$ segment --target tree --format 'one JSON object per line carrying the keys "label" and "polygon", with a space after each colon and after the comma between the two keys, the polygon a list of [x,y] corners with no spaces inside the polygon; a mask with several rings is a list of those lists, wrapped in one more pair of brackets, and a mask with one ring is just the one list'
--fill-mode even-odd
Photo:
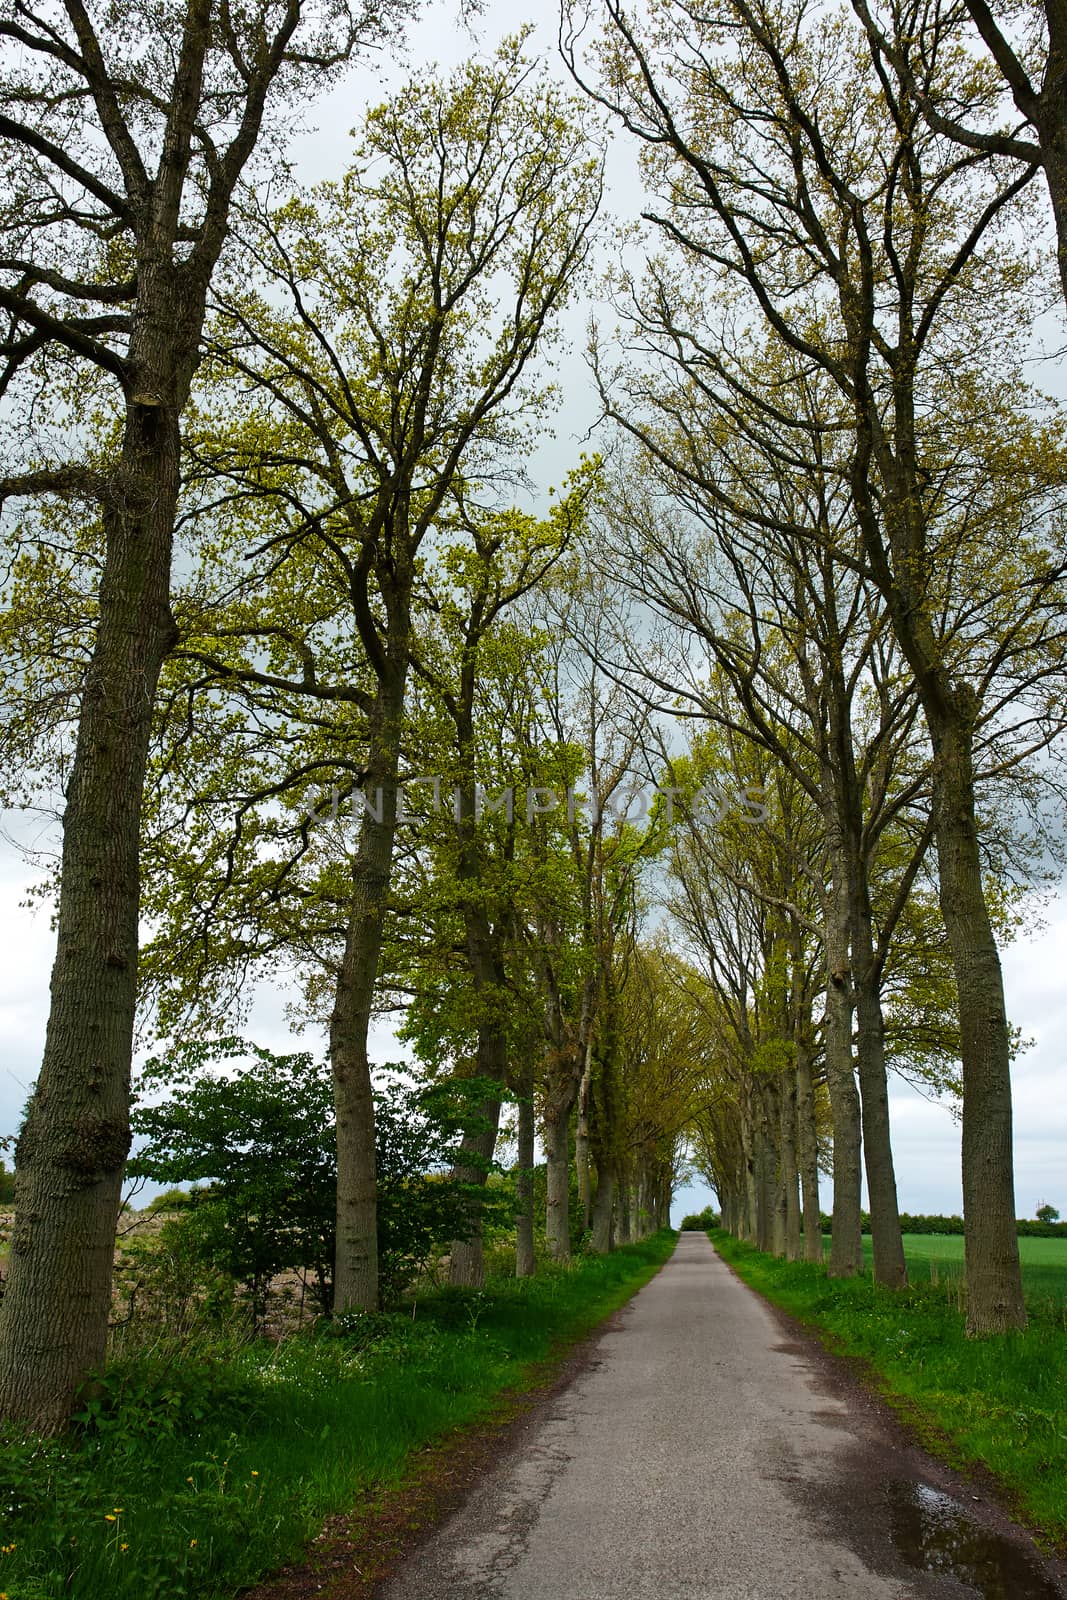
{"label": "tree", "polygon": [[1058,1222],[1060,1215],[1059,1209],[1048,1203],[1042,1203],[1036,1210],[1035,1215],[1038,1221],[1048,1224]]}
{"label": "tree", "polygon": [[[853,1113],[853,1018],[858,1024],[856,1059],[878,1281],[898,1287],[905,1278],[889,1126],[880,989],[893,916],[874,937],[870,899],[872,861],[885,830],[914,795],[914,782],[897,781],[901,750],[912,745],[917,702],[909,684],[897,672],[878,595],[848,568],[856,537],[812,385],[790,403],[790,381],[780,363],[767,370],[752,352],[743,365],[749,397],[758,383],[777,390],[775,413],[740,392],[732,397],[732,426],[727,434],[706,419],[698,314],[661,265],[648,294],[630,293],[625,314],[652,356],[670,350],[655,377],[630,371],[604,391],[606,409],[642,446],[608,503],[604,539],[645,605],[683,636],[683,662],[697,649],[694,667],[652,666],[645,648],[633,665],[662,697],[683,699],[700,714],[762,742],[777,762],[789,768],[824,820],[829,882],[821,910],[826,968],[826,1048],[828,1077],[837,1124],[832,1272],[847,1275],[862,1265],[859,1214],[859,1125]],[[902,868],[900,905],[929,840],[921,827],[914,862]],[[818,421],[781,426],[788,404]],[[866,688],[876,711],[861,731],[860,701]],[[699,658],[704,649],[716,666],[706,677]]]}
{"label": "tree", "polygon": [[[1067,16],[1055,0],[1040,0],[1001,23],[985,0],[963,0],[975,32],[988,51],[988,59],[1024,122],[1037,138],[1023,137],[1023,129],[992,125],[1000,106],[988,95],[962,104],[929,69],[948,40],[960,40],[961,11],[957,5],[940,3],[924,9],[916,29],[914,15],[898,5],[870,6],[863,0],[853,0],[854,9],[864,24],[876,59],[884,60],[909,87],[931,128],[969,150],[1022,161],[1031,174],[1043,170],[1052,205],[1061,291],[1067,304],[1067,72]],[[1012,23],[1025,15],[1022,36],[1016,35]],[[977,41],[971,36],[963,45],[971,49]]]}
{"label": "tree", "polygon": [[[423,565],[440,535],[465,527],[464,506],[488,500],[548,404],[548,394],[523,378],[583,270],[600,197],[600,164],[571,102],[523,56],[521,34],[506,41],[490,64],[468,63],[446,82],[421,78],[369,115],[355,164],[341,182],[247,220],[254,277],[233,275],[221,296],[215,335],[215,400],[203,426],[204,524],[219,540],[205,587],[227,596],[215,607],[192,595],[174,665],[185,674],[173,694],[223,698],[228,709],[186,746],[213,746],[220,724],[231,750],[255,721],[257,769],[237,776],[209,752],[226,800],[240,793],[228,847],[219,848],[212,817],[203,815],[207,893],[228,894],[241,863],[256,886],[293,882],[297,862],[313,873],[306,788],[333,779],[360,815],[343,877],[324,863],[329,905],[328,961],[334,961],[330,1029],[339,1150],[336,1293],[339,1307],[372,1308],[377,1302],[373,1106],[367,1038],[378,975],[396,837],[403,731]],[[259,852],[264,813],[287,810],[269,858]],[[253,539],[262,562],[233,595],[235,570]],[[255,403],[234,423],[231,398],[248,385]],[[270,934],[271,949],[299,928],[292,922]],[[295,734],[277,737],[279,719]]]}
{"label": "tree", "polygon": [[9,0],[0,13],[0,35],[12,50],[0,108],[0,134],[11,195],[1,215],[0,304],[6,314],[0,390],[30,401],[72,365],[86,374],[83,400],[104,396],[117,438],[102,462],[32,461],[0,482],[3,498],[45,493],[100,510],[103,544],[92,651],[81,688],[76,747],[65,802],[57,942],[44,1059],[20,1141],[18,1211],[12,1268],[0,1318],[0,1412],[48,1430],[62,1426],[84,1372],[103,1358],[121,1170],[127,1152],[131,1045],[137,979],[138,859],[141,795],[158,675],[177,636],[170,605],[171,552],[181,473],[180,420],[198,363],[208,291],[227,238],[233,196],[270,120],[336,74],[359,45],[385,39],[407,10],[402,0],[350,7],[342,0],[260,0],[240,9],[201,0],[141,12],[134,42],[108,6],[65,0],[41,13]]}
{"label": "tree", "polygon": [[[268,1280],[287,1268],[312,1272],[321,1309],[330,1308],[335,1178],[332,1131],[332,1100],[328,1070],[306,1053],[282,1056],[235,1038],[177,1044],[165,1057],[149,1061],[139,1084],[140,1101],[132,1116],[133,1134],[141,1143],[127,1165],[128,1174],[157,1182],[198,1185],[191,1202],[197,1215],[197,1235],[215,1267],[249,1286],[256,1320],[262,1315]],[[143,1102],[144,1089],[155,1089],[166,1083],[171,1097],[156,1105]]]}
{"label": "tree", "polygon": [[[439,622],[435,638],[427,630],[413,652],[412,666],[444,714],[449,750],[438,747],[420,764],[447,782],[452,795],[444,852],[438,850],[434,889],[439,912],[458,910],[470,990],[466,1020],[475,1042],[471,1062],[475,1076],[506,1082],[512,1077],[514,993],[509,985],[509,948],[514,946],[519,920],[514,881],[515,819],[506,817],[501,850],[494,850],[499,831],[481,816],[491,742],[480,725],[487,654],[495,678],[515,672],[529,639],[501,628],[511,607],[543,582],[562,555],[585,510],[592,473],[575,473],[570,493],[545,522],[512,514],[470,527],[472,549],[454,549],[443,563],[445,586],[428,597]],[[485,1275],[480,1239],[456,1240],[450,1259],[450,1282],[479,1285]],[[469,1182],[477,1182],[493,1152],[500,1106],[485,1106],[485,1133],[471,1144],[474,1166],[459,1169]],[[498,769],[499,786],[507,790],[512,774]],[[456,983],[455,973],[445,977],[446,987]]]}

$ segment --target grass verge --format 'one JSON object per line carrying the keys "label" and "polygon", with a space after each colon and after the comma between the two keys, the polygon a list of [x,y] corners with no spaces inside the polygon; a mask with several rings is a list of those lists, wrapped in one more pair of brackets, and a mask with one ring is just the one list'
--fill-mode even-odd
{"label": "grass verge", "polygon": [[545,1366],[622,1304],[669,1258],[676,1235],[666,1232],[604,1258],[584,1257],[569,1268],[545,1267],[534,1280],[490,1279],[481,1291],[441,1291],[419,1301],[413,1312],[339,1318],[316,1335],[295,1336],[278,1345],[155,1347],[114,1364],[72,1435],[56,1441],[0,1436],[0,1600],[48,1600],[128,1596],[148,1600],[218,1600],[299,1554],[327,1516],[353,1507],[401,1478],[412,1454],[426,1443],[486,1416],[502,1394],[533,1382]]}
{"label": "grass verge", "polygon": [[1067,1549],[1067,1338],[1060,1318],[1037,1312],[1026,1332],[984,1342],[966,1339],[956,1285],[921,1282],[899,1292],[880,1288],[867,1273],[852,1280],[830,1280],[819,1265],[782,1262],[717,1229],[709,1234],[716,1249],[746,1283],[815,1331],[832,1351],[864,1360],[885,1399],[899,1411],[933,1451],[957,1465],[981,1464],[999,1480],[1019,1514],[1060,1549]]}

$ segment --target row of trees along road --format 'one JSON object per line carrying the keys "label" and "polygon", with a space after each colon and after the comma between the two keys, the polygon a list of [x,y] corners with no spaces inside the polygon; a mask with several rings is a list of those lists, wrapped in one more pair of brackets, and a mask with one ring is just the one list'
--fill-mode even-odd
{"label": "row of trees along road", "polygon": [[[0,125],[12,176],[0,277],[11,462],[3,742],[11,799],[63,789],[57,956],[45,1057],[17,1148],[18,1214],[0,1321],[0,1409],[37,1427],[58,1428],[105,1347],[114,1228],[128,1137],[134,1008],[162,1035],[229,1026],[264,975],[293,977],[300,1009],[328,1030],[337,1130],[336,1306],[373,1308],[379,1297],[369,1030],[375,1010],[404,1007],[403,1030],[427,1070],[471,1075],[519,1098],[518,1272],[532,1271],[535,1112],[548,1161],[546,1239],[557,1257],[571,1248],[571,1183],[597,1249],[662,1220],[686,1132],[734,1227],[785,1253],[818,1255],[818,1170],[833,1161],[833,1272],[858,1271],[861,1167],[865,1162],[878,1278],[905,1281],[886,1091],[889,1069],[962,1092],[969,1329],[987,1335],[1023,1325],[1011,1164],[1010,1055],[997,943],[1044,847],[1038,805],[1063,719],[1063,436],[1058,412],[1022,378],[1044,280],[1034,172],[1055,164],[1003,123],[1005,90],[957,8],[663,3],[640,24],[610,0],[564,22],[564,57],[582,94],[524,57],[521,35],[444,81],[427,74],[369,115],[345,176],[287,201],[280,117],[367,44],[386,44],[410,8],[264,3],[240,14],[201,0],[134,17],[129,36],[71,0],[40,14],[4,7],[0,29],[12,49]],[[542,515],[512,505],[555,400],[542,359],[593,282],[605,117],[636,142],[649,198],[644,242],[624,241],[608,288],[618,332],[592,340],[608,459],[580,460]],[[501,1111],[493,1097],[470,1138],[468,1178],[486,1172]],[[480,1281],[480,1240],[453,1249],[455,1280]],[[638,782],[670,793],[630,820],[624,796]],[[138,914],[153,933],[138,963]]]}
{"label": "row of trees along road", "polygon": [[[659,369],[658,385],[603,351],[598,362],[606,403],[664,497],[691,515],[697,536],[680,555],[647,512],[627,516],[626,553],[653,574],[653,605],[702,637],[776,754],[774,682],[765,690],[763,630],[775,628],[785,602],[794,694],[824,725],[817,746],[835,913],[827,918],[828,1028],[855,1003],[860,1031],[858,1073],[880,1277],[903,1280],[876,1000],[880,966],[867,911],[862,857],[879,824],[863,817],[849,725],[850,680],[859,681],[855,634],[889,630],[922,711],[931,747],[929,806],[941,904],[959,999],[969,1323],[975,1332],[1004,1331],[1025,1323],[1015,1228],[1011,1146],[1010,1039],[995,930],[983,877],[976,797],[981,729],[989,726],[999,773],[1057,732],[1062,716],[1062,459],[1059,431],[1034,427],[1011,333],[1033,308],[1034,281],[1009,243],[1034,166],[948,142],[923,116],[923,103],[944,96],[976,117],[995,115],[1000,86],[946,26],[905,69],[905,42],[921,32],[920,7],[886,6],[880,30],[900,47],[872,62],[857,18],[796,4],[664,6],[646,29],[608,3],[592,68],[568,45],[573,70],[643,144],[649,186],[662,202],[648,217],[664,244],[642,283],[620,282],[620,307],[633,340]],[[848,1270],[857,1240],[853,1238],[835,1249],[837,1270]],[[814,594],[788,575],[788,563],[815,577]],[[727,627],[733,603],[749,638]],[[834,1135],[854,1119],[842,1104]],[[712,546],[705,575],[699,538]]]}

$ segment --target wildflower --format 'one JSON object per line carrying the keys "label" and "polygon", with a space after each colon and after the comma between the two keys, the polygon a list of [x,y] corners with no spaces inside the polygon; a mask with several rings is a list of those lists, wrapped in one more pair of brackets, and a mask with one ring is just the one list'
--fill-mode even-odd
{"label": "wildflower", "polygon": [[110,1523],[114,1523],[117,1519],[115,1515],[111,1514],[106,1514],[104,1519]]}
{"label": "wildflower", "polygon": [[194,1538],[189,1541],[189,1547],[194,1549],[197,1545],[198,1541]]}
{"label": "wildflower", "polygon": [[191,1475],[186,1478],[186,1482],[190,1484],[194,1484],[194,1479]]}
{"label": "wildflower", "polygon": [[253,1469],[250,1476],[255,1477],[259,1476],[259,1475],[258,1471],[254,1470]]}
{"label": "wildflower", "polygon": [[128,1550],[129,1546],[128,1542],[124,1542],[119,1545],[120,1551],[124,1552]]}

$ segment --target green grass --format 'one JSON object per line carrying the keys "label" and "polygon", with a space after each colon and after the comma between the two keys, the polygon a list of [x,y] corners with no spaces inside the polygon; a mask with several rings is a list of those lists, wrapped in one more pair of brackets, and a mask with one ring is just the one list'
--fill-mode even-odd
{"label": "green grass", "polygon": [[710,1235],[717,1249],[747,1283],[821,1334],[830,1348],[866,1361],[886,1398],[913,1424],[933,1451],[960,1464],[981,1463],[1000,1479],[1020,1514],[1062,1548],[1067,1546],[1067,1344],[1060,1274],[1067,1269],[1029,1246],[1062,1246],[1059,1240],[1022,1239],[1032,1320],[1025,1333],[984,1341],[967,1340],[959,1307],[959,1273],[937,1282],[923,1281],[921,1263],[956,1262],[956,1240],[933,1236],[911,1236],[907,1244],[909,1267],[914,1266],[912,1286],[899,1293],[877,1287],[868,1273],[852,1280],[830,1280],[818,1265],[781,1262],[717,1230]]}
{"label": "green grass", "polygon": [[330,1332],[241,1348],[155,1348],[115,1363],[73,1437],[41,1441],[0,1438],[0,1600],[48,1600],[129,1596],[144,1600],[217,1600],[299,1554],[325,1518],[400,1480],[413,1453],[426,1442],[488,1415],[503,1392],[533,1382],[539,1365],[591,1330],[655,1273],[672,1251],[676,1236],[666,1232],[604,1258],[585,1257],[570,1268],[546,1267],[532,1280],[491,1279],[483,1291],[442,1291],[419,1301],[414,1312],[339,1319]]}
{"label": "green grass", "polygon": [[[1062,1314],[1067,1304],[1067,1239],[1023,1236],[1018,1241],[1023,1270],[1024,1290],[1028,1305],[1035,1314],[1049,1312]],[[963,1272],[964,1244],[963,1236],[910,1234],[903,1237],[909,1275],[914,1282],[952,1283],[961,1281]],[[873,1261],[872,1241],[868,1235],[863,1238],[865,1264],[870,1267]],[[829,1256],[830,1238],[824,1236],[824,1255]]]}

